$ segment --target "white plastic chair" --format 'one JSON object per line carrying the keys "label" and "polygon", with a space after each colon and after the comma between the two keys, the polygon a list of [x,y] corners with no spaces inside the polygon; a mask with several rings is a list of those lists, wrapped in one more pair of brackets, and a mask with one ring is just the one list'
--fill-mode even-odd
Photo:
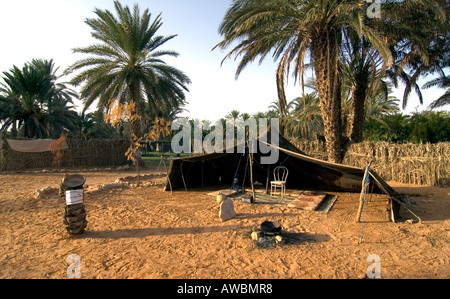
{"label": "white plastic chair", "polygon": [[282,166],[278,166],[274,169],[273,173],[274,179],[271,183],[271,191],[270,196],[275,196],[277,192],[278,188],[280,193],[282,199],[285,195],[286,191],[286,182],[288,175],[288,170],[286,167]]}

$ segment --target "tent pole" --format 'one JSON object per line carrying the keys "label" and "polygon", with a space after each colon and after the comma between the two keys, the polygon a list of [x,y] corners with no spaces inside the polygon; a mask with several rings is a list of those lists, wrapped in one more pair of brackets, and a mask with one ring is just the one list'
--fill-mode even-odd
{"label": "tent pole", "polygon": [[183,183],[185,190],[186,192],[187,190],[187,188],[186,183],[184,178],[182,166],[183,166],[183,161],[181,161],[180,168],[180,170],[182,178]]}
{"label": "tent pole", "polygon": [[169,172],[166,166],[165,162],[163,163],[165,170],[166,174],[168,183],[169,185],[171,194],[173,193],[172,186],[171,184]]}
{"label": "tent pole", "polygon": [[362,183],[362,187],[359,200],[359,205],[357,214],[356,218],[356,222],[360,222],[361,215],[363,208],[364,200],[366,189],[366,181],[368,177],[369,173],[369,167],[367,164],[366,167],[363,178]]}
{"label": "tent pole", "polygon": [[253,154],[251,153],[249,153],[250,163],[250,177],[252,193],[253,198],[255,201],[255,193],[253,179]]}
{"label": "tent pole", "polygon": [[270,164],[268,164],[267,174],[266,181],[266,187],[265,194],[268,194],[269,183],[270,179]]}
{"label": "tent pole", "polygon": [[244,169],[244,173],[242,185],[242,194],[245,194],[245,182],[247,173],[249,158],[247,155],[245,170]]}
{"label": "tent pole", "polygon": [[201,163],[201,180],[202,188],[204,188],[204,160],[202,160]]}

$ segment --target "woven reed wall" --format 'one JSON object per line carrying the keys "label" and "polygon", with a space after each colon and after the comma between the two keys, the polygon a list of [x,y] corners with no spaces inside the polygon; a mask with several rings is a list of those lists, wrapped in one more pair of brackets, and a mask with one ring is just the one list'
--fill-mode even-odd
{"label": "woven reed wall", "polygon": [[[125,154],[130,145],[130,140],[91,139],[89,140],[75,139],[68,139],[67,143],[71,151],[71,158],[68,154],[67,160],[68,166],[116,166],[128,164]],[[72,165],[68,164],[72,161]]]}
{"label": "woven reed wall", "polygon": [[[445,142],[433,144],[428,143],[424,144],[397,144],[385,142],[379,142],[375,143],[363,142],[364,143],[352,144],[347,151],[343,160],[343,164],[362,168],[369,163],[371,167],[385,180],[422,185],[430,185],[444,187],[450,187],[450,142]],[[327,156],[324,143],[319,141],[306,142],[308,141],[289,140],[301,150],[314,157],[326,160]]]}
{"label": "woven reed wall", "polygon": [[88,140],[78,139],[66,139],[70,150],[62,150],[60,159],[55,161],[55,156],[50,152],[36,153],[27,153],[17,152],[10,149],[5,139],[2,138],[0,146],[0,171],[15,171],[33,168],[66,167],[107,166],[118,166],[128,164],[125,154],[130,144],[129,140],[92,139]]}

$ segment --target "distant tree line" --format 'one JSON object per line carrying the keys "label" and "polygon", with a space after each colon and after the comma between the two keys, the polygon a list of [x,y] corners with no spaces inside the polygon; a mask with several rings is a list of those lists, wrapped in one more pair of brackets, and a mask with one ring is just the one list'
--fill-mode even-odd
{"label": "distant tree line", "polygon": [[385,141],[399,143],[425,143],[450,142],[450,113],[446,111],[423,111],[421,112],[415,112],[410,115],[399,113],[383,115],[379,120],[372,119],[367,121],[364,130],[364,139],[368,141]]}

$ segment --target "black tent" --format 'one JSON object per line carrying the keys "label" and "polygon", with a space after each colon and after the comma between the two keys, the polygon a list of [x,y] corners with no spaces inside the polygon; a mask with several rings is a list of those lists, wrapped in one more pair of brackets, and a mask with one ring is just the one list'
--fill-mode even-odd
{"label": "black tent", "polygon": [[[268,140],[264,143],[273,150],[278,150],[278,159],[276,163],[270,164],[260,164],[261,157],[269,156],[261,151],[259,142],[256,151],[250,154],[247,146],[245,153],[238,153],[238,145],[220,153],[200,154],[171,160],[165,190],[186,189],[211,187],[213,186],[231,188],[236,178],[241,188],[244,183],[246,188],[250,188],[250,170],[254,182],[259,182],[266,186],[272,179],[274,167],[281,165],[290,169],[286,184],[288,189],[314,190],[345,192],[361,192],[366,168],[360,168],[329,162],[311,157],[300,151],[287,140],[280,135],[277,145],[270,143],[269,127],[263,140]],[[370,183],[368,189],[373,193],[384,193],[388,195],[391,206],[393,222],[397,215],[404,195],[399,194],[371,169],[370,174]]]}
{"label": "black tent", "polygon": [[[273,169],[279,165],[286,166],[289,170],[289,175],[286,184],[289,189],[317,189],[327,191],[360,192],[364,173],[364,169],[329,162],[313,158],[300,151],[280,135],[278,145],[271,145],[269,131],[267,129],[265,138],[257,138],[261,140],[268,140],[265,145],[278,152],[278,161],[273,164],[261,164],[261,158],[269,154],[263,154],[259,145],[253,155],[253,165],[249,165],[249,152],[247,147],[245,153],[238,153],[238,145],[221,153],[200,154],[171,160],[168,176],[169,181],[166,185],[166,190],[185,188],[190,188],[225,185],[231,187],[234,179],[238,178],[240,185],[246,180],[250,184],[248,175],[250,166],[252,166],[253,181],[257,181],[264,184],[271,179]],[[376,184],[370,189],[378,193],[384,191],[380,184]],[[389,187],[384,183],[384,188]]]}

